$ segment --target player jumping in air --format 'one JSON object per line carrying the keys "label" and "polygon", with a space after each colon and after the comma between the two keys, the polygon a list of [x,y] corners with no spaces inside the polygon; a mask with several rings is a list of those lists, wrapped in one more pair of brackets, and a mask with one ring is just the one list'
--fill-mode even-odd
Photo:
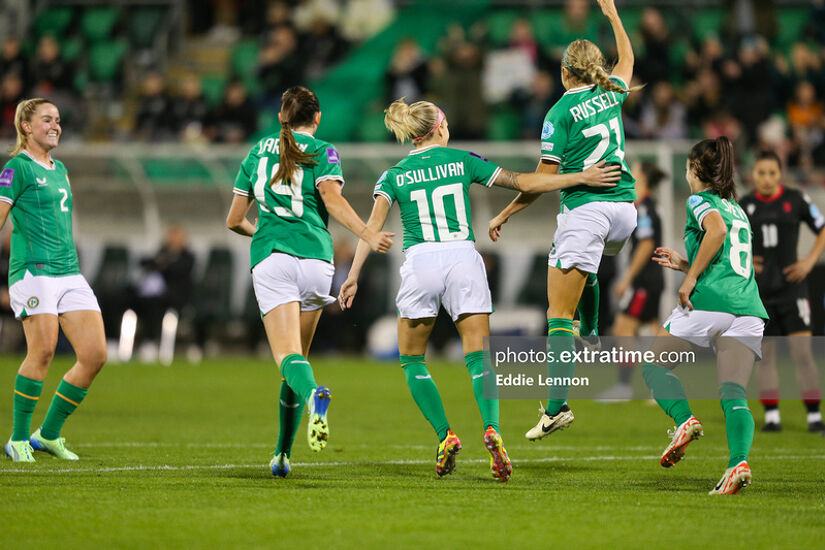
{"label": "player jumping in air", "polygon": [[[450,428],[438,390],[425,365],[426,345],[441,305],[450,314],[461,337],[466,364],[483,422],[483,441],[491,456],[491,470],[494,478],[507,481],[513,471],[499,432],[499,400],[484,398],[485,374],[491,374],[488,351],[483,350],[483,339],[489,336],[489,316],[493,309],[484,264],[474,245],[469,188],[473,183],[539,193],[579,184],[609,186],[620,177],[618,169],[605,169],[601,163],[584,172],[563,175],[547,174],[519,174],[503,169],[474,154],[447,147],[450,134],[444,113],[432,103],[423,101],[408,105],[402,99],[395,102],[386,110],[385,123],[401,143],[409,139],[415,146],[409,155],[381,176],[374,190],[375,204],[367,225],[374,231],[381,231],[394,202],[399,205],[403,225],[405,261],[400,270],[402,280],[396,301],[399,313],[398,338],[401,363],[412,397],[439,437],[435,472],[440,476],[452,473],[462,443]],[[357,291],[357,278],[369,252],[367,244],[362,238],[358,245],[349,275],[338,296],[343,309],[350,306]]]}
{"label": "player jumping in air", "polygon": [[[265,138],[255,145],[241,165],[234,187],[234,197],[227,219],[227,227],[237,233],[252,237],[251,250],[252,281],[270,347],[283,377],[280,393],[278,442],[270,465],[273,475],[286,477],[290,470],[289,459],[304,405],[309,410],[308,441],[312,451],[321,451],[326,445],[329,433],[327,411],[331,395],[329,389],[316,383],[312,368],[306,357],[323,307],[335,301],[330,292],[334,270],[332,238],[327,229],[329,214],[364,241],[375,251],[386,252],[392,245],[391,234],[372,230],[361,220],[341,193],[344,182],[339,154],[331,144],[313,137],[322,118],[318,100],[313,91],[297,85],[284,92],[279,116],[282,126],[279,136],[273,135]],[[258,206],[257,227],[245,218],[254,200]]]}
{"label": "player jumping in air", "polygon": [[[767,313],[760,299],[752,266],[751,228],[745,213],[735,201],[735,185],[733,179],[733,148],[726,136],[712,140],[704,140],[692,147],[687,160],[686,177],[692,193],[687,202],[687,220],[684,238],[688,259],[669,248],[656,248],[654,260],[662,266],[685,272],[686,276],[678,292],[679,307],[675,308],[660,330],[652,350],[657,358],[664,352],[689,350],[691,344],[716,350],[717,375],[730,455],[727,470],[710,494],[734,494],[751,482],[752,476],[747,460],[754,434],[754,421],[746,400],[746,388],[756,358],[761,357],[761,342]],[[692,414],[681,383],[672,371],[675,366],[644,363],[643,376],[658,404],[677,423],[671,441],[659,461],[662,466],[669,467],[681,460],[689,443],[703,435],[702,425]]]}
{"label": "player jumping in air", "polygon": [[[804,192],[783,186],[781,182],[782,172],[780,160],[775,153],[767,151],[759,154],[753,169],[755,190],[742,198],[740,204],[748,216],[754,231],[754,268],[761,297],[771,319],[765,330],[766,336],[788,336],[791,355],[796,365],[796,378],[807,413],[808,431],[821,434],[825,429],[820,411],[820,389],[818,373],[811,347],[811,311],[806,278],[825,249],[825,218]],[[758,366],[756,374],[760,392],[760,399],[765,409],[765,422],[762,431],[781,431],[781,421],[778,407],[779,391],[779,380],[775,362],[776,348],[774,340],[767,340],[763,347],[763,357]],[[797,259],[799,228],[803,222],[818,236],[806,258]]]}
{"label": "player jumping in air", "polygon": [[[615,255],[620,251],[636,227],[636,218],[634,180],[625,161],[625,143],[621,110],[628,93],[634,65],[632,46],[612,0],[599,0],[602,11],[611,24],[616,39],[619,59],[611,74],[605,68],[605,58],[597,46],[588,40],[576,40],[567,47],[562,58],[561,77],[566,93],[549,111],[542,126],[540,172],[564,174],[584,170],[603,160],[621,168],[622,178],[614,188],[596,189],[579,186],[561,192],[561,210],[548,261],[548,345],[557,355],[574,350],[573,316],[578,308],[581,336],[596,346],[597,339],[599,288],[596,275],[602,255]],[[539,423],[525,434],[528,439],[537,440],[570,425],[574,418],[566,402],[570,387],[560,385],[551,387],[546,408],[542,408]],[[536,201],[537,194],[522,193],[488,224],[492,241],[498,240],[502,226],[510,217]],[[558,361],[549,365],[549,376],[571,378],[575,363]]]}
{"label": "player jumping in air", "polygon": [[[13,433],[4,450],[16,462],[34,462],[33,450],[48,452],[58,459],[77,460],[79,456],[67,449],[60,433],[65,421],[83,401],[92,382],[106,361],[107,355],[103,321],[96,297],[80,271],[72,230],[72,192],[65,165],[51,156],[51,151],[57,146],[62,133],[59,111],[55,105],[42,97],[19,102],[15,116],[17,142],[11,152],[12,158],[0,173],[0,227],[4,225],[10,211],[13,223],[10,258],[9,289],[11,305],[16,317],[22,321],[27,345],[27,354],[18,372],[14,387]],[[76,352],[77,361],[60,382],[42,425],[34,434],[30,434],[32,416],[54,353],[61,328]]]}

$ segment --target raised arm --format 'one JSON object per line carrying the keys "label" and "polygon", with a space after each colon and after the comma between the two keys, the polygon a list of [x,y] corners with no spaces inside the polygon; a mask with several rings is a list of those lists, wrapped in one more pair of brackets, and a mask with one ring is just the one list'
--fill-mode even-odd
{"label": "raised arm", "polygon": [[226,221],[227,228],[241,235],[251,237],[254,235],[256,228],[246,217],[253,201],[252,197],[235,193],[234,195]]}
{"label": "raised arm", "polygon": [[375,231],[362,221],[350,204],[343,196],[341,191],[342,185],[338,180],[324,180],[318,186],[319,193],[330,215],[345,227],[368,244],[371,249],[377,252],[386,253],[392,245],[391,233]]}
{"label": "raised arm", "polygon": [[697,283],[698,278],[708,266],[723,245],[727,232],[727,228],[721,215],[718,211],[710,211],[702,221],[705,234],[693,262],[688,268],[686,277],[678,292],[679,304],[692,310],[693,306],[689,299],[691,294]]}
{"label": "raised arm", "polygon": [[[357,290],[357,282],[362,268],[370,251],[370,246],[362,239],[360,239],[352,262],[348,276],[339,293],[339,302],[342,309],[347,309],[351,306]],[[378,232],[382,230],[388,216],[391,206],[387,199],[379,195],[374,204],[372,212],[366,225],[368,226],[371,231]]]}
{"label": "raised arm", "polygon": [[633,75],[634,59],[634,55],[631,42],[619,16],[615,4],[614,0],[597,0],[603,13],[611,24],[616,41],[618,56],[618,61],[613,70],[613,75],[620,77],[629,87]]}

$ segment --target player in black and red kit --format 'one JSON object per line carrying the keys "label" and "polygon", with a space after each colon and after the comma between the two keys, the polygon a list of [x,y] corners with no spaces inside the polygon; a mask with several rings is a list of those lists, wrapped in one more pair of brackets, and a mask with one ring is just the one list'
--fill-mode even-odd
{"label": "player in black and red kit", "polygon": [[[657,334],[659,326],[658,322],[660,298],[664,289],[663,269],[650,260],[656,247],[662,244],[661,220],[657,212],[656,203],[651,194],[666,177],[665,173],[652,162],[642,162],[633,166],[632,174],[636,180],[635,186],[637,199],[634,203],[637,209],[637,226],[631,236],[632,253],[629,265],[613,288],[614,295],[619,301],[621,312],[617,315],[612,328],[612,335],[618,337],[634,337],[644,325],[650,325],[651,334]],[[621,365],[619,369],[619,380],[616,384],[599,395],[598,399],[609,402],[618,402],[629,400],[632,396],[631,380],[634,365]]]}
{"label": "player in black and red kit", "polygon": [[[808,430],[812,432],[824,432],[825,428],[820,411],[820,394],[818,373],[811,349],[811,311],[806,278],[825,248],[825,218],[804,192],[781,185],[781,161],[775,153],[767,151],[758,154],[753,170],[754,190],[739,201],[748,216],[753,232],[753,263],[760,295],[771,319],[765,329],[765,336],[788,336],[793,338],[790,342],[791,355],[796,365],[798,385],[807,411]],[[761,401],[765,409],[765,424],[762,431],[781,431],[781,421],[778,407],[779,383],[775,362],[775,344],[768,339],[763,344],[763,357],[757,372]],[[803,222],[817,235],[815,244],[805,258],[797,259],[799,227]]]}

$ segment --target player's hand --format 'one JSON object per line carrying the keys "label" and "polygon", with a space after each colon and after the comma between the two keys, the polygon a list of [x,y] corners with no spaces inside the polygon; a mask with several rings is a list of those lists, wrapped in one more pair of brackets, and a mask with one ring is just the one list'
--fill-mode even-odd
{"label": "player's hand", "polygon": [[392,237],[396,234],[388,232],[377,232],[367,228],[362,238],[367,242],[373,251],[381,253],[387,253],[393,244]]}
{"label": "player's hand", "polygon": [[338,301],[342,310],[349,309],[351,306],[358,288],[357,280],[348,278],[341,287],[338,298]]}
{"label": "player's hand", "polygon": [[753,256],[752,263],[755,274],[761,274],[764,268],[764,257],[760,256]]}
{"label": "player's hand", "polygon": [[814,267],[814,263],[806,259],[801,259],[783,269],[783,273],[787,281],[794,283],[799,283],[803,281]]}
{"label": "player's hand", "polygon": [[673,249],[665,247],[657,247],[654,252],[655,256],[651,259],[660,265],[660,266],[680,271],[686,272],[689,267],[688,261]]}
{"label": "player's hand", "polygon": [[620,299],[627,291],[629,289],[631,282],[623,278],[617,282],[613,288],[613,293],[615,297]]}
{"label": "player's hand", "polygon": [[602,12],[605,16],[609,18],[612,16],[618,16],[618,13],[615,4],[614,0],[597,0]]}
{"label": "player's hand", "polygon": [[501,228],[503,224],[507,223],[508,218],[497,216],[489,222],[488,234],[491,240],[495,242],[500,238],[501,234]]}
{"label": "player's hand", "polygon": [[614,164],[607,166],[604,160],[587,169],[581,173],[581,183],[589,186],[598,187],[614,187],[621,177],[621,166]]}
{"label": "player's hand", "polygon": [[678,291],[678,300],[681,307],[693,310],[693,306],[689,298],[695,287],[697,282],[695,278],[687,276]]}

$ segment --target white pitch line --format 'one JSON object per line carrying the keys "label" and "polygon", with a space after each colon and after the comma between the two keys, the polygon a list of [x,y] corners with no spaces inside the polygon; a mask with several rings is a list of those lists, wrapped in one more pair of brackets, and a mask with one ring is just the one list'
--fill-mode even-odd
{"label": "white pitch line", "polygon": [[[23,468],[0,469],[0,474],[7,473],[47,474],[64,473],[97,473],[143,471],[181,471],[204,470],[247,469],[259,469],[267,468],[267,464],[218,464],[216,465],[189,465],[181,466],[159,465],[155,466],[147,465],[116,467],[90,468],[70,468],[50,470],[34,470]],[[659,460],[659,455],[635,456],[607,456],[563,457],[546,457],[530,459],[514,459],[512,464],[532,464],[575,461],[610,461]],[[432,464],[432,460],[390,460],[377,462],[361,461],[343,461],[292,463],[292,467],[346,467],[371,466],[412,465],[425,465]],[[825,455],[770,455],[757,457],[756,461],[772,460],[825,459]],[[728,459],[727,455],[691,457],[691,461],[703,461]],[[459,461],[464,464],[471,463],[487,463],[489,459],[468,459]]]}

